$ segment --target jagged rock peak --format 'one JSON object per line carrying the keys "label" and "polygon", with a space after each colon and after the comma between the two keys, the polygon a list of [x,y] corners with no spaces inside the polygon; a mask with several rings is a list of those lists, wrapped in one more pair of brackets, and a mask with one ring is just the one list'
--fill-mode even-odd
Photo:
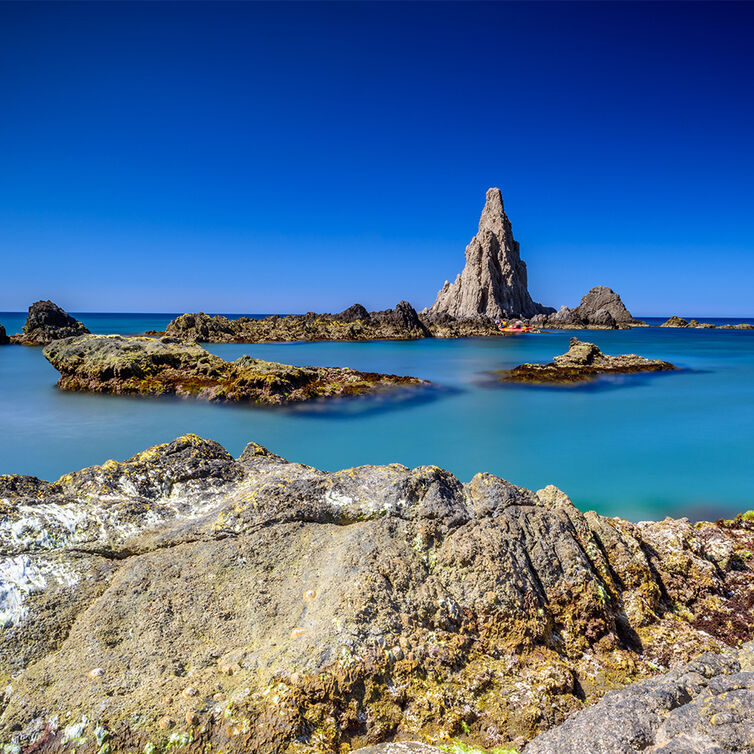
{"label": "jagged rock peak", "polygon": [[529,317],[554,311],[533,301],[528,293],[526,264],[520,258],[519,245],[513,237],[511,224],[505,212],[500,188],[490,188],[486,194],[486,201],[481,216],[477,234],[466,248],[464,269],[453,284],[447,282],[438,293],[436,301],[429,311],[430,315],[448,314],[460,318],[485,316],[493,318],[506,317]]}

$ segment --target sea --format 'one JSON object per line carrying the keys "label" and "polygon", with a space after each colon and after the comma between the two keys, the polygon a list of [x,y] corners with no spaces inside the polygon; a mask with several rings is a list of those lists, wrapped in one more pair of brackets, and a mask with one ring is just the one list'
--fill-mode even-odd
{"label": "sea", "polygon": [[[61,392],[56,387],[57,373],[36,347],[0,346],[0,474],[26,474],[53,481],[65,473],[112,459],[124,459],[148,447],[189,432],[218,441],[235,456],[252,440],[291,460],[331,471],[366,464],[438,465],[467,481],[477,472],[489,472],[534,491],[550,483],[564,490],[579,508],[636,521],[686,516],[692,520],[714,520],[754,508],[754,331],[646,328],[610,331],[560,332],[499,338],[431,339],[416,341],[333,342],[205,345],[208,350],[230,361],[244,354],[287,364],[337,366],[421,377],[432,382],[431,388],[388,396],[270,408],[215,404],[180,398],[136,398]],[[606,379],[581,387],[514,386],[496,381],[493,372],[525,362],[544,362],[567,350],[572,335],[594,342],[608,354],[631,353],[667,360],[682,368],[677,372]],[[163,329],[176,314],[126,314],[74,312],[94,333],[134,334]],[[0,313],[0,322],[10,334],[21,330],[26,312]],[[754,320],[696,318],[720,325]],[[666,318],[645,318],[655,326]]]}

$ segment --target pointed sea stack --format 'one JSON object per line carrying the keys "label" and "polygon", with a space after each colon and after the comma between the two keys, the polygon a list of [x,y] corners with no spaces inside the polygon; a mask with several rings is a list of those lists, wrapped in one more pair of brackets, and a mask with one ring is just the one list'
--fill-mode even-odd
{"label": "pointed sea stack", "polygon": [[466,248],[466,263],[463,271],[451,285],[448,281],[438,293],[436,301],[429,311],[430,316],[445,314],[458,318],[470,318],[484,316],[492,318],[511,317],[529,318],[539,314],[547,314],[555,311],[533,301],[528,292],[526,264],[520,259],[519,244],[513,238],[511,223],[505,213],[500,188],[490,188],[486,194],[486,202],[480,219],[478,232]]}

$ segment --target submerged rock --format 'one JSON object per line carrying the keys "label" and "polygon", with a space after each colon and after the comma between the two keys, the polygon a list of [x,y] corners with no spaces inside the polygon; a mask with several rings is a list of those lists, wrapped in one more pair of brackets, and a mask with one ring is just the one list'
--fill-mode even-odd
{"label": "submerged rock", "polygon": [[89,333],[89,329],[51,301],[37,301],[29,307],[27,319],[22,333],[12,336],[12,342],[25,345],[43,345],[48,344],[56,340]]}
{"label": "submerged rock", "polygon": [[[267,754],[341,752],[396,739],[443,741],[459,738],[486,749],[524,743],[614,689],[680,665],[701,654],[752,639],[754,525],[744,518],[717,524],[670,520],[635,524],[580,511],[554,486],[533,493],[485,473],[464,484],[440,467],[367,466],[330,473],[287,461],[252,442],[236,460],[217,444],[189,434],[120,462],[108,461],[49,483],[26,477],[0,477],[0,678],[4,687],[0,740],[8,751],[97,751],[170,751],[190,742],[191,751],[257,752]],[[720,730],[735,730],[736,720],[719,718]]]}
{"label": "submerged rock", "polygon": [[673,364],[659,360],[653,360],[633,354],[613,356],[603,354],[596,344],[583,342],[574,337],[570,341],[570,347],[567,353],[555,357],[549,364],[522,364],[510,370],[497,372],[498,377],[501,381],[531,383],[573,383],[591,381],[604,374],[618,374],[665,371],[678,369]]}
{"label": "submerged rock", "polygon": [[58,386],[65,390],[142,395],[174,394],[197,397],[213,401],[229,401],[276,405],[329,397],[361,395],[399,386],[412,386],[427,384],[417,378],[362,372],[346,368],[298,367],[264,361],[247,356],[228,362],[208,352],[195,343],[184,343],[171,338],[127,337],[116,335],[87,335],[55,342],[45,347],[43,354],[60,373]]}
{"label": "submerged rock", "polygon": [[461,319],[483,316],[493,319],[515,317],[526,318],[555,311],[533,301],[528,291],[526,264],[520,258],[519,244],[513,237],[511,224],[504,210],[500,188],[490,188],[487,193],[477,233],[466,248],[464,268],[453,284],[446,281],[429,312],[431,316],[445,314]]}

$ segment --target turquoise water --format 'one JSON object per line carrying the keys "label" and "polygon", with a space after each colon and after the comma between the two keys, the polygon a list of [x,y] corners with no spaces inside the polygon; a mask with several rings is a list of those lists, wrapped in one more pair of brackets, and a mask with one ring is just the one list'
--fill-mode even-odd
{"label": "turquoise water", "polygon": [[[0,473],[24,473],[51,479],[84,466],[126,456],[189,431],[218,441],[236,455],[252,440],[288,458],[330,470],[368,463],[435,464],[449,469],[465,481],[478,471],[490,471],[520,485],[536,489],[552,482],[567,492],[579,507],[637,520],[667,515],[714,519],[754,507],[754,331],[677,330],[650,328],[625,331],[593,331],[587,337],[609,353],[636,353],[673,362],[686,369],[682,373],[632,377],[579,389],[506,386],[490,381],[488,372],[527,361],[545,361],[567,349],[570,333],[491,339],[431,340],[401,342],[210,345],[207,349],[229,360],[248,352],[261,358],[294,364],[345,365],[364,370],[408,374],[432,380],[438,387],[409,401],[361,400],[277,409],[214,405],[177,399],[143,399],[63,393],[55,388],[57,373],[42,357],[40,348],[0,347]],[[163,328],[173,315],[95,315],[77,314],[93,331],[131,333]],[[0,321],[10,333],[20,330],[25,314],[0,314]]]}

